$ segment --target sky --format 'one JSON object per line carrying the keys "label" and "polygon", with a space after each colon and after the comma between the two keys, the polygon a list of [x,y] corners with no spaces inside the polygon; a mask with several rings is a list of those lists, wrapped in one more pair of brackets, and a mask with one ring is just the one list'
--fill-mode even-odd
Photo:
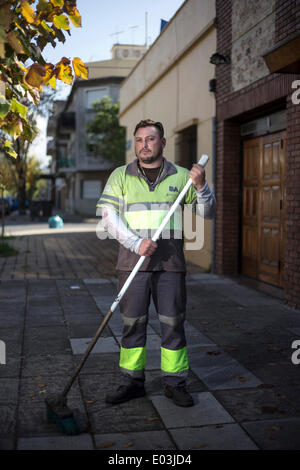
{"label": "sky", "polygon": [[[159,35],[161,19],[169,21],[184,2],[184,0],[111,0],[107,1],[101,0],[77,0],[77,8],[82,18],[82,28],[76,28],[71,24],[71,36],[65,33],[66,43],[60,43],[54,48],[50,45],[43,50],[43,57],[47,62],[56,63],[63,57],[67,57],[71,60],[75,57],[80,57],[83,62],[111,59],[111,49],[114,43],[127,44],[146,44],[146,15],[147,17],[147,42],[150,46]],[[40,135],[35,139],[30,152],[40,159],[45,167],[49,161],[46,155],[46,130],[47,122],[43,119],[38,119],[38,125],[40,129]],[[58,97],[66,98],[71,89],[69,85],[61,87],[61,93]]]}

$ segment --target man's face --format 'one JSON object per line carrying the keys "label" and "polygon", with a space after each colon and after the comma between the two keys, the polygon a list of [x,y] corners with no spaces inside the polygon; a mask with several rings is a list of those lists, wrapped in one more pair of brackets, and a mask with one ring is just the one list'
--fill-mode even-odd
{"label": "man's face", "polygon": [[164,147],[166,142],[164,138],[160,138],[158,129],[154,126],[149,126],[147,127],[139,128],[136,133],[135,138],[135,153],[140,162],[147,164],[150,164],[160,159],[161,159]]}

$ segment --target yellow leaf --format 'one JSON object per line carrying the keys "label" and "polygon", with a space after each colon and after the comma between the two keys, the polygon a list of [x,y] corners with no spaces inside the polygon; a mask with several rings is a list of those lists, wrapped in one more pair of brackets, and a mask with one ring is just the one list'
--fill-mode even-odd
{"label": "yellow leaf", "polygon": [[111,442],[106,442],[102,444],[97,445],[97,448],[101,449],[102,448],[107,448],[112,446],[116,443],[113,441]]}
{"label": "yellow leaf", "polygon": [[82,59],[75,57],[72,62],[75,74],[77,77],[82,78],[87,80],[88,78],[88,70],[81,60]]}
{"label": "yellow leaf", "polygon": [[55,87],[56,89],[56,80],[55,76],[52,76],[45,85],[50,85],[54,91]]}
{"label": "yellow leaf", "polygon": [[70,29],[69,22],[68,18],[64,15],[62,14],[60,15],[54,15],[53,18],[53,23],[55,27],[59,29],[68,30]]}
{"label": "yellow leaf", "polygon": [[22,1],[21,4],[21,10],[22,16],[26,19],[28,23],[34,23],[35,19],[35,15],[34,11],[31,7],[27,1]]}
{"label": "yellow leaf", "polygon": [[53,5],[56,7],[57,6],[63,6],[64,4],[64,0],[50,0],[50,1],[52,4]]}
{"label": "yellow leaf", "polygon": [[54,65],[50,63],[47,64],[46,63],[44,67],[46,71],[46,74],[44,78],[44,85],[51,85],[51,86],[54,90],[56,85],[56,80],[54,74],[55,72]]}
{"label": "yellow leaf", "polygon": [[68,14],[70,19],[72,23],[75,27],[81,27],[81,16],[78,11],[76,7],[73,7],[71,11],[69,12],[68,10]]}
{"label": "yellow leaf", "polygon": [[44,81],[46,75],[46,71],[45,68],[41,65],[37,63],[33,63],[27,70],[27,72],[24,78],[25,83],[35,88],[41,89],[41,85],[45,82]]}
{"label": "yellow leaf", "polygon": [[67,84],[72,84],[73,79],[72,70],[70,66],[66,61],[71,62],[66,59],[67,58],[62,58],[62,59],[57,65],[56,63],[55,72],[56,78],[57,78]]}
{"label": "yellow leaf", "polygon": [[133,445],[133,441],[132,443],[131,441],[126,443],[122,446],[127,448],[130,447]]}
{"label": "yellow leaf", "polygon": [[17,119],[13,121],[2,127],[2,129],[12,137],[15,139],[22,134],[23,130],[23,125],[21,119],[18,119],[17,117]]}
{"label": "yellow leaf", "polygon": [[27,72],[27,68],[21,63],[23,62],[21,62],[15,57],[14,59],[17,64],[19,67],[23,72]]}

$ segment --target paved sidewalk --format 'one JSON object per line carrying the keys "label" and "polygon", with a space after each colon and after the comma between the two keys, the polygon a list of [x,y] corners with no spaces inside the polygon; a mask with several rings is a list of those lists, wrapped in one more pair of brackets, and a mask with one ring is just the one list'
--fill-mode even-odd
{"label": "paved sidewalk", "polygon": [[62,435],[45,418],[44,398],[46,394],[61,391],[66,381],[112,302],[117,291],[115,278],[40,279],[3,280],[0,285],[0,303],[1,340],[6,343],[6,364],[0,365],[0,449],[65,449],[146,450],[175,449],[179,450],[264,449],[300,449],[300,366],[291,362],[293,340],[300,340],[300,313],[285,306],[278,300],[237,283],[229,278],[206,274],[188,274],[188,301],[186,329],[190,362],[188,386],[195,400],[195,407],[186,409],[177,407],[163,395],[160,380],[160,351],[159,324],[152,304],[148,328],[146,385],[147,396],[116,406],[107,405],[104,401],[105,393],[117,385],[119,348],[122,327],[119,312],[115,311],[107,328],[99,340],[70,393],[68,402],[71,408],[80,410],[88,426],[86,432],[74,437]]}

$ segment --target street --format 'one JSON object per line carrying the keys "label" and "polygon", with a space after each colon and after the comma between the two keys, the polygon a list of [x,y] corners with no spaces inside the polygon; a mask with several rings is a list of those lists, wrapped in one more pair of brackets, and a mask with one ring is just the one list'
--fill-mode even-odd
{"label": "street", "polygon": [[287,307],[280,300],[257,291],[230,278],[202,272],[194,266],[188,264],[187,285],[188,294],[186,332],[190,365],[188,386],[196,405],[189,409],[178,408],[164,396],[160,380],[160,328],[153,302],[150,309],[148,328],[146,380],[147,396],[116,406],[107,405],[104,401],[105,394],[117,386],[119,349],[123,326],[118,308],[114,314],[69,393],[68,402],[71,409],[78,410],[85,424],[85,432],[77,436],[61,435],[54,425],[46,422],[44,400],[47,393],[59,393],[117,294],[115,271],[117,244],[112,240],[99,240],[94,232],[96,221],[65,224],[65,229],[53,229],[48,233],[46,223],[34,224],[28,222],[8,226],[16,237],[8,240],[19,252],[16,257],[0,258],[0,304],[1,340],[6,346],[5,363],[0,363],[0,449],[104,449],[109,451],[122,450],[216,450],[299,449],[300,413],[299,365],[292,362],[292,343],[300,337],[300,312]]}

